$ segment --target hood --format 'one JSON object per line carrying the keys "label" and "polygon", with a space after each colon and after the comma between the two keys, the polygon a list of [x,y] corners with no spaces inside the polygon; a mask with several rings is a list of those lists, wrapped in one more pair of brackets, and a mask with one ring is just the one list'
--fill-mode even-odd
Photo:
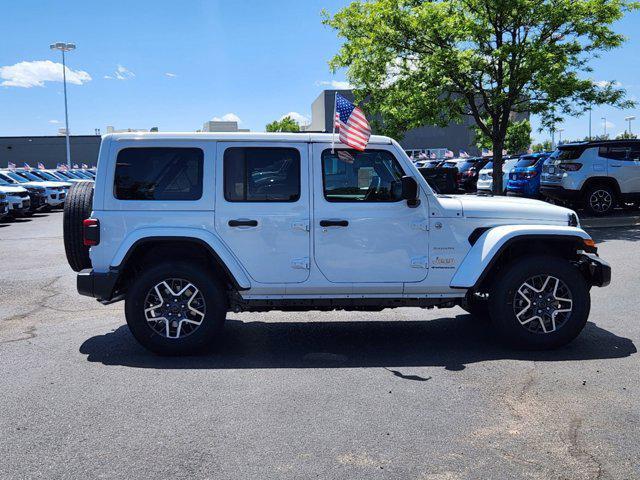
{"label": "hood", "polygon": [[569,215],[576,213],[569,209],[553,205],[538,200],[516,197],[494,196],[461,195],[456,197],[462,203],[463,216],[471,218],[485,218],[518,220],[525,223],[528,220],[538,224],[540,221],[557,223],[567,225]]}
{"label": "hood", "polygon": [[3,193],[9,194],[16,193],[22,193],[27,191],[26,189],[20,186],[18,186],[0,185],[0,192]]}

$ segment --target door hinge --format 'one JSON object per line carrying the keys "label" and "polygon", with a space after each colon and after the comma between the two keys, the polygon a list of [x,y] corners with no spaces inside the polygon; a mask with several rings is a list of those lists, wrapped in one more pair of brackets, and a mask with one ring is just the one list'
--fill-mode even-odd
{"label": "door hinge", "polygon": [[292,259],[291,263],[291,267],[294,269],[300,269],[309,270],[310,266],[309,265],[309,257],[304,257],[300,258]]}
{"label": "door hinge", "polygon": [[293,230],[300,230],[308,232],[310,231],[310,225],[309,221],[305,220],[301,221],[293,222],[291,226]]}
{"label": "door hinge", "polygon": [[429,229],[429,222],[428,220],[424,220],[422,221],[417,221],[412,223],[411,225],[412,229],[426,231]]}
{"label": "door hinge", "polygon": [[428,267],[428,260],[427,256],[420,256],[416,257],[412,257],[411,260],[411,268],[427,269]]}

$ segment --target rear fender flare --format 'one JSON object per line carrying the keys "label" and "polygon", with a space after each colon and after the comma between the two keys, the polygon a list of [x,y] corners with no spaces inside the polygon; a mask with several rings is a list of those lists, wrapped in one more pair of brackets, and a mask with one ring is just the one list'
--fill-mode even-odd
{"label": "rear fender flare", "polygon": [[243,290],[251,289],[251,283],[246,273],[242,267],[239,261],[222,241],[219,237],[206,230],[191,228],[163,228],[150,227],[136,230],[130,233],[121,244],[111,261],[111,268],[119,268],[133,247],[142,242],[157,240],[168,240],[174,238],[177,240],[190,240],[198,242],[208,247],[212,252],[223,264],[235,281],[236,285]]}

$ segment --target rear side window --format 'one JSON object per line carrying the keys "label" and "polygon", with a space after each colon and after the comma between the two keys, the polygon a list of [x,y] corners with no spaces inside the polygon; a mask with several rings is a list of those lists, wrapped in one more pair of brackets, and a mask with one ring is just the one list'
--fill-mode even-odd
{"label": "rear side window", "polygon": [[157,200],[166,201],[189,200],[197,200],[202,197],[203,181],[203,150],[196,148],[125,148],[118,153],[115,172],[114,191],[115,198],[122,200]]}
{"label": "rear side window", "polygon": [[600,157],[611,159],[620,160],[624,160],[627,158],[627,154],[630,147],[624,146],[601,146],[598,153]]}
{"label": "rear side window", "polygon": [[224,198],[230,202],[296,202],[300,197],[300,152],[296,149],[290,148],[233,147],[225,150],[224,155]]}
{"label": "rear side window", "polygon": [[640,161],[640,144],[635,144],[631,146],[629,154],[629,160],[634,161]]}

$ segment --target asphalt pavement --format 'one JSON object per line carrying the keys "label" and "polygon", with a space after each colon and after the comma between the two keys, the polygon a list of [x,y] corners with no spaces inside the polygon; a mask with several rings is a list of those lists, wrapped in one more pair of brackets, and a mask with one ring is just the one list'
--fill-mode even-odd
{"label": "asphalt pavement", "polygon": [[516,352],[500,346],[489,328],[457,308],[446,310],[396,309],[376,313],[336,312],[229,314],[225,339],[219,351],[203,357],[159,358],[138,347],[125,325],[122,303],[104,306],[75,292],[75,274],[67,267],[62,242],[62,213],[56,212],[0,225],[0,479],[48,478],[203,479],[329,478],[334,479],[640,479],[640,363],[636,348],[640,341],[640,226],[592,230],[603,258],[613,265],[613,283],[606,289],[593,289],[590,321],[578,339],[565,348],[550,352]]}

